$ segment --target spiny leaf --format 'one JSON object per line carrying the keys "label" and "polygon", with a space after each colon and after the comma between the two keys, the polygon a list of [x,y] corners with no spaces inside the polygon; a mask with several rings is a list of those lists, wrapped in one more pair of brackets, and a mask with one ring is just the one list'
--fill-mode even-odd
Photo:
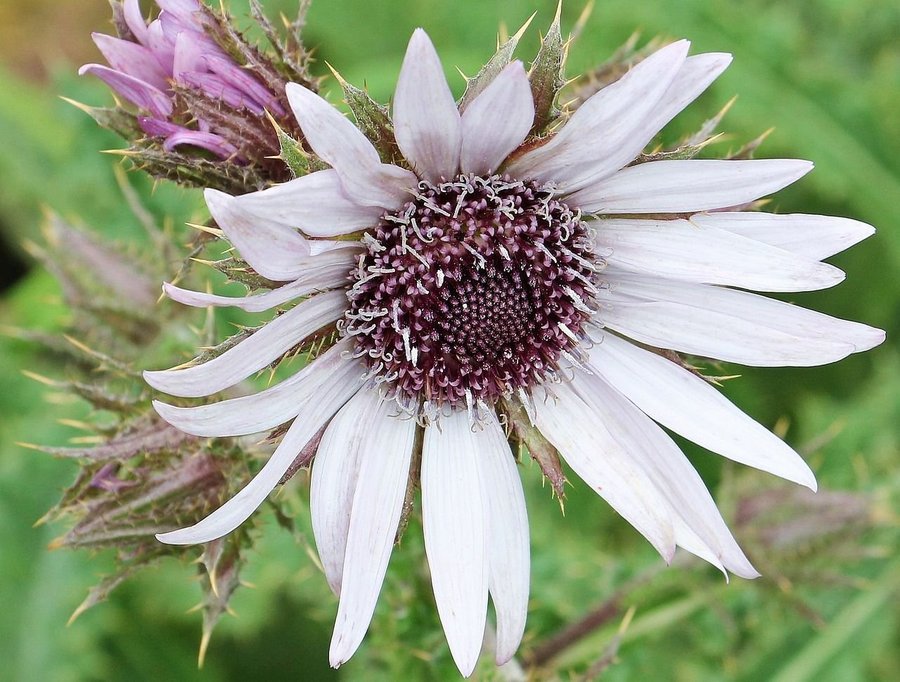
{"label": "spiny leaf", "polygon": [[467,86],[459,104],[459,109],[462,113],[466,108],[494,79],[511,61],[514,52],[521,38],[534,18],[536,13],[533,13],[516,33],[500,46],[496,52],[473,78],[467,78]]}
{"label": "spiny leaf", "polygon": [[529,76],[535,107],[535,118],[531,134],[538,135],[543,133],[551,122],[560,115],[555,103],[559,92],[565,84],[563,69],[565,58],[565,47],[562,40],[560,24],[561,4],[560,0],[555,17],[547,34],[543,38],[541,46],[529,72]]}
{"label": "spiny leaf", "polygon": [[311,157],[303,149],[301,144],[287,133],[282,128],[274,118],[267,111],[267,115],[277,137],[280,152],[278,157],[287,167],[291,174],[294,178],[301,177],[311,172]]}
{"label": "spiny leaf", "polygon": [[143,133],[138,124],[135,115],[120,107],[93,107],[66,97],[61,97],[62,100],[76,107],[90,116],[102,127],[111,130],[124,139],[129,140],[141,137]]}
{"label": "spiny leaf", "polygon": [[356,120],[359,128],[373,144],[379,152],[382,161],[386,163],[396,162],[401,156],[395,139],[393,125],[391,121],[387,107],[374,101],[365,90],[356,87],[349,83],[335,70],[329,66],[342,88],[345,100]]}

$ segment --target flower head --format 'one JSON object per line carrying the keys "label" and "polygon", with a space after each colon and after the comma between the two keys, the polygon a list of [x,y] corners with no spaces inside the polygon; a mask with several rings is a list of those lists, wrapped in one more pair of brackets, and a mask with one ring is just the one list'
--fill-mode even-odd
{"label": "flower head", "polygon": [[[112,3],[118,37],[95,33],[92,38],[109,65],[85,64],[78,73],[96,75],[138,111],[133,121],[141,132],[153,140],[161,140],[163,152],[203,150],[216,159],[241,164],[253,163],[264,167],[270,177],[273,164],[265,159],[280,152],[278,137],[265,114],[292,131],[294,127],[284,93],[285,73],[313,88],[315,82],[307,76],[304,64],[290,58],[288,47],[279,45],[280,63],[272,61],[243,39],[225,14],[218,15],[197,0],[157,0],[159,15],[148,23],[142,14],[138,0],[116,0]],[[283,180],[289,177],[283,164],[276,162],[283,175],[268,179]],[[270,40],[277,43],[277,37],[270,31]]]}
{"label": "flower head", "polygon": [[260,393],[196,407],[155,404],[162,417],[188,433],[203,436],[251,434],[292,422],[271,459],[238,495],[195,526],[159,535],[163,543],[207,543],[237,528],[262,502],[303,452],[313,453],[311,497],[313,528],[328,582],[340,598],[330,661],[338,666],[353,654],[368,627],[408,495],[413,460],[421,455],[420,480],[425,543],[437,607],[454,658],[462,674],[471,674],[481,649],[489,595],[497,613],[497,662],[512,658],[524,631],[529,581],[529,541],[525,501],[508,434],[529,444],[549,468],[558,455],[652,543],[668,562],[679,545],[725,571],[750,579],[758,575],[733,538],[699,476],[660,424],[724,456],[814,488],[813,472],[789,446],[741,412],[679,357],[687,354],[756,366],[805,366],[832,362],[881,343],[883,332],[744,291],[797,292],[824,288],[841,282],[842,272],[820,260],[872,234],[871,227],[848,219],[760,213],[745,208],[805,175],[813,165],[796,160],[707,160],[643,157],[642,152],[655,135],[730,64],[728,54],[689,55],[686,40],[663,47],[547,129],[546,97],[539,97],[536,75],[515,60],[487,73],[475,95],[455,102],[434,49],[424,30],[416,30],[410,42],[393,99],[391,144],[378,148],[336,108],[304,86],[288,85],[288,98],[306,141],[329,168],[243,197],[207,191],[207,203],[219,227],[256,273],[284,285],[262,294],[231,298],[164,286],[169,297],[192,306],[227,305],[260,312],[300,298],[298,304],[210,362],[145,375],[151,386],[175,396],[204,397],[236,384],[312,338],[334,338],[332,346],[292,377]]}

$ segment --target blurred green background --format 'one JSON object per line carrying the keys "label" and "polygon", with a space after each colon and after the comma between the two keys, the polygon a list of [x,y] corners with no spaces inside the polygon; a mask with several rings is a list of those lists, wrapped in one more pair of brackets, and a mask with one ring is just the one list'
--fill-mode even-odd
{"label": "blurred green background", "polygon": [[[736,62],[702,99],[663,135],[671,141],[712,115],[736,93],[740,97],[721,127],[732,135],[713,152],[723,152],[775,126],[760,156],[811,158],[817,171],[776,197],[776,210],[852,216],[877,226],[878,235],[831,261],[848,272],[848,281],[833,290],[791,298],[807,306],[888,329],[886,345],[831,367],[799,370],[747,370],[725,388],[730,397],[769,427],[776,427],[810,459],[825,492],[819,507],[793,498],[770,476],[733,467],[699,450],[687,448],[764,578],[726,584],[713,569],[686,560],[664,570],[650,547],[590,491],[574,486],[563,518],[534,466],[523,466],[533,530],[533,591],[524,655],[557,630],[610,598],[615,617],[555,661],[548,675],[577,680],[595,662],[621,645],[603,680],[887,680],[900,678],[897,595],[900,582],[896,505],[900,488],[900,356],[893,340],[900,332],[900,115],[900,5],[882,0],[741,0],[646,0],[599,3],[570,54],[570,76],[605,60],[631,34],[693,39],[694,51],[732,51]],[[214,636],[204,669],[196,670],[200,615],[186,613],[200,597],[188,562],[169,561],[139,576],[67,628],[67,618],[110,565],[109,556],[46,550],[62,527],[32,527],[75,475],[75,466],[16,446],[17,440],[61,445],[82,434],[59,419],[83,416],[85,407],[62,399],[21,375],[20,368],[60,375],[25,344],[0,336],[0,680],[456,679],[428,597],[411,609],[404,595],[411,577],[422,578],[420,531],[414,524],[396,555],[365,650],[337,673],[327,668],[327,648],[336,602],[298,540],[270,524],[245,573],[255,588],[241,590]],[[113,238],[141,245],[141,233],[113,178],[115,159],[98,151],[123,145],[57,95],[100,105],[111,101],[102,84],[73,75],[79,63],[98,60],[88,33],[110,30],[105,1],[4,0],[0,7],[0,325],[54,330],[66,319],[56,284],[20,247],[25,240],[38,238],[44,206]],[[399,0],[383,2],[317,0],[309,15],[307,43],[316,46],[319,72],[327,61],[384,102],[389,97],[408,36],[417,25],[428,29],[458,92],[462,87],[453,67],[472,75],[492,52],[499,25],[513,31],[535,10],[538,17],[517,54],[529,61],[554,13],[554,2]],[[131,181],[159,221],[177,224],[203,215],[198,194],[133,177]],[[741,510],[753,503],[774,506],[775,519],[741,523]],[[292,488],[301,529],[307,521],[303,486]],[[564,29],[572,28],[583,7],[571,1],[563,10]],[[866,513],[848,520],[835,512],[862,499]],[[293,11],[293,0],[267,0],[270,13]],[[615,637],[625,612],[634,605],[634,618],[619,640]],[[849,493],[829,499],[827,489]]]}

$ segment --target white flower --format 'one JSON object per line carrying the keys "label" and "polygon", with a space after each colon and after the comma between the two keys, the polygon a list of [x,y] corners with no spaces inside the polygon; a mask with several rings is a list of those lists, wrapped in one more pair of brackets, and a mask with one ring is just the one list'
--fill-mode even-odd
{"label": "white flower", "polygon": [[234,530],[264,501],[303,448],[321,436],[312,470],[311,505],[315,537],[329,585],[341,596],[330,657],[336,667],[353,655],[369,625],[401,518],[413,457],[421,453],[422,515],[436,603],[453,657],[464,676],[471,673],[480,654],[489,594],[497,610],[497,663],[511,659],[524,632],[529,585],[529,541],[524,495],[503,425],[508,405],[521,409],[576,473],[642,533],[669,562],[677,545],[742,578],[758,575],[736,543],[697,473],[658,423],[724,456],[815,489],[814,474],[790,447],[737,409],[709,383],[655,348],[755,366],[806,366],[833,362],[881,343],[883,332],[744,291],[800,292],[834,286],[844,274],[821,260],[873,234],[870,226],[843,218],[734,211],[797,180],[813,167],[797,160],[656,160],[630,165],[664,125],[705,90],[730,62],[728,54],[689,55],[686,40],[666,46],[586,101],[549,140],[523,147],[536,114],[528,77],[520,61],[511,63],[460,113],[427,34],[417,29],[410,42],[393,100],[393,123],[404,166],[384,164],[372,143],[325,99],[297,85],[288,86],[289,101],[310,146],[331,168],[240,198],[208,190],[207,203],[220,228],[258,274],[285,285],[264,294],[235,299],[165,286],[168,296],[187,305],[267,310],[298,298],[302,302],[206,364],[145,374],[151,386],[175,396],[204,397],[239,383],[317,332],[337,324],[341,340],[296,375],[255,395],[189,408],[155,404],[165,420],[199,437],[261,433],[293,420],[276,451],[255,478],[223,507],[190,528],[159,535],[163,543],[188,544],[210,541]]}

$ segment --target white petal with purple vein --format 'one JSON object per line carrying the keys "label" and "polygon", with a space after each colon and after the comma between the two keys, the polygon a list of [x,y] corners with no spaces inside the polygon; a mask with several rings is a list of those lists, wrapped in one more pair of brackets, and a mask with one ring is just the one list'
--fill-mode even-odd
{"label": "white petal with purple vein", "polygon": [[440,60],[427,34],[421,29],[416,29],[411,37],[398,79],[393,102],[393,119],[396,140],[401,151],[419,176],[433,182],[452,178],[458,172],[462,134],[460,114],[444,74]]}
{"label": "white petal with purple vein", "polygon": [[635,120],[633,132],[629,138],[623,141],[619,148],[610,150],[609,154],[594,161],[589,160],[575,168],[567,170],[572,175],[566,178],[562,189],[572,191],[586,187],[607,177],[637,157],[660,130],[708,87],[732,61],[731,55],[720,53],[706,53],[687,58],[663,95],[645,118],[638,125]]}
{"label": "white petal with purple vein", "polygon": [[783,302],[743,291],[617,272],[610,268],[603,273],[609,287],[599,292],[601,308],[598,319],[611,328],[648,345],[753,366],[812,366],[837,361],[852,353],[868,350],[884,341],[884,332],[862,324],[832,317]]}
{"label": "white petal with purple vein", "polygon": [[699,445],[730,459],[815,489],[815,477],[809,467],[794,450],[772,433],[740,410],[708,382],[667,359],[637,346],[606,332],[601,341],[590,349],[590,368],[651,418]]}
{"label": "white petal with purple vein", "polygon": [[573,384],[578,392],[601,416],[603,422],[621,445],[652,480],[668,501],[675,514],[675,535],[677,544],[725,571],[729,570],[742,577],[755,578],[759,575],[736,543],[699,474],[672,440],[642,412],[599,377],[578,373]]}
{"label": "white petal with purple vein", "polygon": [[336,595],[340,595],[347,539],[353,498],[358,479],[362,447],[368,435],[373,414],[372,391],[363,389],[347,402],[331,421],[324,433],[312,465],[310,492],[310,506],[312,527],[317,548],[329,586]]}
{"label": "white petal with purple vein", "polygon": [[684,63],[690,43],[684,39],[661,49],[638,64],[620,79],[596,93],[580,106],[559,132],[548,142],[510,163],[509,172],[513,177],[523,177],[556,184],[564,191],[579,189],[589,178],[603,178],[620,169],[635,157],[658,130],[646,130],[642,123],[648,118]]}
{"label": "white petal with purple vein", "polygon": [[646,474],[635,463],[631,457],[612,436],[596,412],[577,395],[568,383],[553,384],[552,390],[559,400],[541,390],[536,391],[534,400],[535,424],[540,431],[560,453],[575,473],[641,533],[657,550],[667,562],[671,561],[675,550],[675,538],[673,524],[673,513],[664,497]]}
{"label": "white petal with purple vein", "polygon": [[262,218],[278,222],[301,230],[311,237],[331,237],[368,228],[376,224],[384,210],[378,206],[364,206],[353,201],[344,192],[337,172],[333,170],[322,170],[264,190],[236,197],[241,208]]}
{"label": "white petal with purple vein", "polygon": [[758,212],[719,212],[696,214],[689,219],[696,225],[724,230],[783,249],[812,260],[822,260],[846,249],[874,234],[875,228],[865,223],[849,218],[798,214],[773,214]]}
{"label": "white petal with purple vein", "polygon": [[524,494],[516,462],[503,430],[494,413],[490,415],[474,435],[479,444],[480,451],[478,459],[483,498],[486,502],[487,510],[489,560],[489,590],[496,614],[497,626],[495,660],[501,666],[513,657],[521,641],[526,623],[530,576],[529,528]]}
{"label": "white petal with purple vein", "polygon": [[353,497],[343,570],[340,600],[330,651],[330,665],[337,667],[349,659],[359,646],[371,621],[395,540],[409,483],[410,465],[416,430],[416,420],[406,415],[398,415],[396,402],[381,400],[376,390],[367,391],[376,403],[369,419],[359,458],[359,472]]}
{"label": "white petal with purple vein", "polygon": [[466,412],[455,410],[435,424],[426,427],[423,446],[421,480],[425,545],[438,612],[454,660],[462,675],[468,677],[476,665],[481,648],[486,621],[489,575],[487,536],[488,532],[487,503],[483,498],[478,459],[482,454]]}
{"label": "white petal with purple vein", "polygon": [[460,161],[460,172],[484,175],[494,172],[509,154],[524,141],[533,123],[534,117],[534,103],[527,74],[521,62],[515,61],[504,68],[497,76],[469,105],[462,116],[462,141]]}
{"label": "white petal with purple vein", "polygon": [[670,213],[691,212],[726,208],[743,205],[772,193],[796,181],[812,169],[812,162],[788,159],[765,159],[761,160],[668,160],[648,162],[625,168],[610,177],[574,193],[567,198],[568,202],[588,213]]}
{"label": "white petal with purple vein", "polygon": [[342,353],[352,351],[352,343],[347,339],[343,339],[320,357],[311,362],[287,379],[259,393],[193,407],[178,407],[154,400],[154,408],[166,421],[182,431],[196,436],[213,437],[246,435],[266,431],[287,422],[299,413],[307,400],[314,396],[324,381],[351,381],[354,374],[360,379],[365,371],[364,366],[355,361],[342,358]]}
{"label": "white petal with purple vein", "polygon": [[157,539],[168,544],[185,545],[212,541],[234,530],[252,514],[278,484],[302,449],[353,394],[359,390],[359,379],[355,378],[348,382],[326,382],[316,400],[308,402],[286,433],[278,447],[260,472],[240,491],[220,508],[193,526],[179,530],[157,535]]}
{"label": "white petal with purple vein", "polygon": [[217,190],[207,189],[204,195],[211,214],[228,239],[238,250],[242,258],[259,274],[274,281],[288,281],[296,279],[302,273],[304,258],[310,254],[307,240],[294,229],[270,220],[263,219],[243,209],[236,198]]}
{"label": "white petal with purple vein", "polygon": [[835,267],[800,257],[778,248],[710,226],[696,224],[693,220],[656,220],[608,219],[595,222],[597,245],[612,251],[606,258],[608,263],[626,271],[638,272],[690,282],[736,286],[761,291],[797,292],[821,289],[836,285],[844,279],[844,274]]}
{"label": "white petal with purple vein", "polygon": [[732,62],[732,55],[725,53],[704,53],[688,57],[654,110],[643,124],[646,131],[660,131],[678,114],[705,91]]}
{"label": "white petal with purple vein", "polygon": [[415,188],[418,179],[411,173],[398,167],[381,163],[378,153],[364,134],[326,100],[301,85],[290,83],[285,87],[289,102],[308,142],[319,157],[332,166],[340,178],[344,191],[358,204],[392,209],[396,208],[408,197],[409,191]]}
{"label": "white petal with purple vein", "polygon": [[355,258],[359,253],[358,245],[351,246],[326,252],[318,256],[305,258],[303,272],[295,281],[265,293],[240,297],[234,297],[187,290],[168,283],[163,283],[163,291],[169,298],[182,304],[197,307],[217,306],[236,307],[249,312],[259,312],[271,309],[288,301],[317,292],[340,287],[347,284],[350,270],[354,267]]}
{"label": "white petal with purple vein", "polygon": [[340,318],[346,307],[346,297],[343,291],[333,291],[320,294],[301,303],[289,311],[275,318],[233,347],[205,363],[177,369],[144,372],[144,379],[153,387],[168,394],[185,397],[196,397],[207,396],[234,385],[270,364],[302,341],[306,337]]}

